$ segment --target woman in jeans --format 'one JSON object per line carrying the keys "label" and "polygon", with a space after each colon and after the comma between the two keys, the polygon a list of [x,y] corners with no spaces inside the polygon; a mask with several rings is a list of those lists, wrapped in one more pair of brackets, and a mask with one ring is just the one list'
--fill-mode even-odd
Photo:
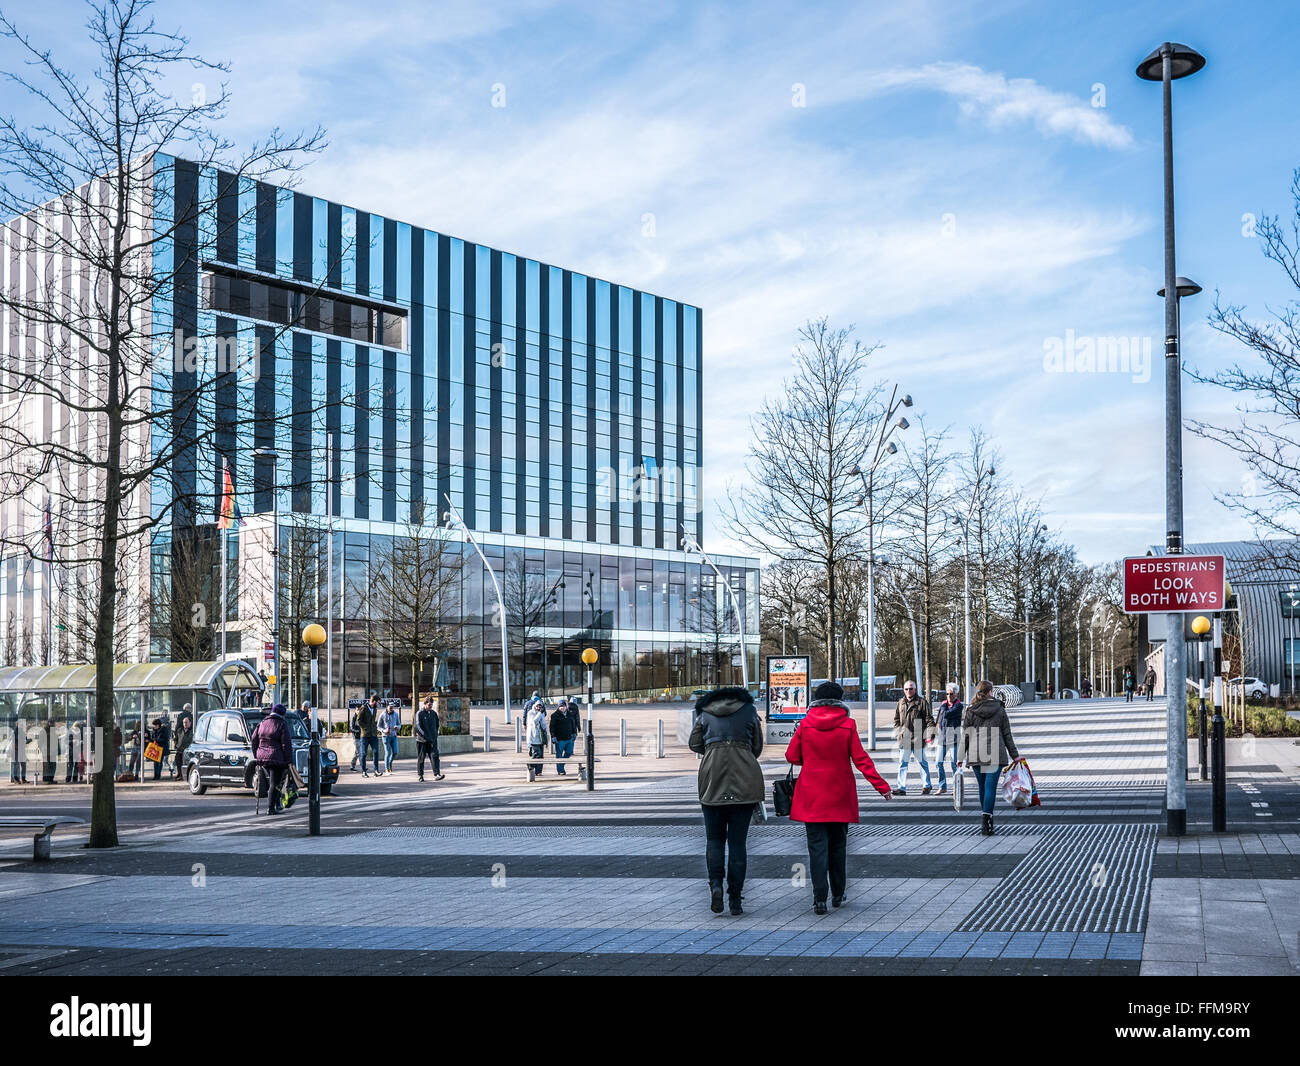
{"label": "woman in jeans", "polygon": [[993,686],[988,680],[981,680],[976,687],[973,701],[965,712],[959,746],[960,765],[969,765],[975,773],[982,810],[981,831],[986,836],[994,835],[993,812],[1001,769],[1019,757],[1003,702],[993,697]]}
{"label": "woman in jeans", "polygon": [[748,690],[740,687],[723,687],[706,694],[697,702],[695,723],[688,743],[691,750],[703,756],[698,773],[698,792],[704,819],[707,844],[706,855],[712,912],[722,912],[724,870],[731,915],[743,914],[741,901],[747,863],[746,838],[755,805],[764,799],[764,778],[757,759],[763,748],[763,728]]}
{"label": "woman in jeans", "polygon": [[793,797],[790,819],[805,823],[815,914],[827,914],[828,886],[832,905],[839,908],[845,901],[846,881],[847,824],[859,822],[858,798],[853,771],[854,765],[885,800],[890,800],[890,789],[864,750],[838,683],[827,681],[815,687],[811,708],[798,726],[785,754],[788,762],[803,766]]}

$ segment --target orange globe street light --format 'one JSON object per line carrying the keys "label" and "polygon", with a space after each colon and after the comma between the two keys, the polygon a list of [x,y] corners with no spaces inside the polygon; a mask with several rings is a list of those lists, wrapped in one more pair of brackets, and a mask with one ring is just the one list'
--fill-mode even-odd
{"label": "orange globe street light", "polygon": [[593,668],[599,658],[596,648],[588,647],[581,652],[581,660],[587,667],[587,720],[584,741],[584,752],[587,762],[587,790],[594,790],[594,742],[592,720],[594,697]]}
{"label": "orange globe street light", "polygon": [[308,774],[309,835],[320,835],[320,745],[317,709],[318,653],[320,646],[326,642],[327,636],[324,626],[312,622],[302,629],[301,639],[310,650],[311,713]]}

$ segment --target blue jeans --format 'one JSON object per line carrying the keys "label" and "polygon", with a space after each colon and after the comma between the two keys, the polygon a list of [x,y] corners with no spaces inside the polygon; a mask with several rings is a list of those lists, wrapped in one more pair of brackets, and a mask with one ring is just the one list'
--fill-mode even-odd
{"label": "blue jeans", "polygon": [[397,735],[383,735],[385,754],[385,771],[391,771],[397,748]]}
{"label": "blue jeans", "polygon": [[[900,748],[900,761],[898,777],[898,787],[901,791],[906,789],[907,778],[910,759],[913,752],[909,742]],[[921,768],[925,788],[931,788],[931,774],[926,754],[923,747],[918,747],[915,752]]]}
{"label": "blue jeans", "polygon": [[977,791],[980,798],[982,812],[989,815],[993,813],[1001,770],[997,767],[986,772],[978,767],[972,767],[976,778]]}
{"label": "blue jeans", "polygon": [[373,752],[374,758],[374,768],[376,773],[379,773],[379,738],[376,736],[369,736],[361,738],[360,760],[363,774],[366,770],[367,751]]}
{"label": "blue jeans", "polygon": [[[555,755],[558,760],[572,755],[574,748],[574,739],[562,740],[554,740]],[[566,774],[565,763],[559,762],[557,765],[557,772],[561,774]]]}
{"label": "blue jeans", "polygon": [[947,779],[945,771],[945,762],[950,762],[952,775],[955,779],[957,772],[957,765],[958,759],[956,735],[954,730],[954,734],[951,744],[946,741],[942,743],[938,763],[938,784],[940,789],[947,787]]}

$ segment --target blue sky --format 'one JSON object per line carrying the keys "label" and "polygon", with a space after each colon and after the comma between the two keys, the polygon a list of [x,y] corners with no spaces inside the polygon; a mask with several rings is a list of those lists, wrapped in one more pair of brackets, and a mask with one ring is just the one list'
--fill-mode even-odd
{"label": "blue sky", "polygon": [[[1174,86],[1179,269],[1207,291],[1184,308],[1184,357],[1211,368],[1240,354],[1204,324],[1215,291],[1260,313],[1289,296],[1242,228],[1246,213],[1289,213],[1288,179],[1300,162],[1295,54],[1300,24],[1294,3],[907,3],[892,4],[697,4],[160,3],[158,22],[182,27],[202,55],[232,61],[230,136],[242,140],[273,126],[327,126],[332,146],[303,176],[306,191],[698,304],[705,310],[705,488],[715,494],[742,473],[749,412],[781,384],[797,326],[822,313],[882,347],[874,371],[911,392],[930,426],[949,426],[957,442],[978,422],[996,439],[1005,472],[1042,500],[1050,520],[1090,563],[1141,551],[1164,530],[1162,314],[1160,87],[1136,79],[1134,65],[1163,40],[1185,41],[1208,56],[1206,70]],[[1211,497],[1242,487],[1244,470],[1229,456],[1190,436],[1185,440],[1187,539],[1245,536],[1250,531]],[[1043,360],[1053,338],[1150,337],[1151,376],[1045,372]],[[72,4],[18,16],[35,35],[73,54],[81,10]],[[1231,417],[1232,399],[1188,381],[1184,395],[1188,416]],[[495,86],[504,86],[506,107],[492,107]]]}

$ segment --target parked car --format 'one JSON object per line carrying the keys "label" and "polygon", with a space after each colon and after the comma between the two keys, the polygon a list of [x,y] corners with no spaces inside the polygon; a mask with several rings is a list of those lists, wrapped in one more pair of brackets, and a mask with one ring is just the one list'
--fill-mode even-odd
{"label": "parked car", "polygon": [[[229,708],[204,713],[199,718],[190,747],[186,749],[184,771],[192,795],[203,795],[209,787],[251,787],[251,776],[247,770],[252,760],[251,736],[267,712],[260,708]],[[305,782],[308,777],[309,735],[297,715],[285,716],[291,735],[295,766]],[[328,796],[338,778],[337,753],[321,745],[321,793]]]}
{"label": "parked car", "polygon": [[1233,688],[1244,687],[1246,699],[1252,702],[1261,702],[1269,696],[1270,692],[1269,685],[1258,677],[1247,677],[1230,678],[1227,684]]}

